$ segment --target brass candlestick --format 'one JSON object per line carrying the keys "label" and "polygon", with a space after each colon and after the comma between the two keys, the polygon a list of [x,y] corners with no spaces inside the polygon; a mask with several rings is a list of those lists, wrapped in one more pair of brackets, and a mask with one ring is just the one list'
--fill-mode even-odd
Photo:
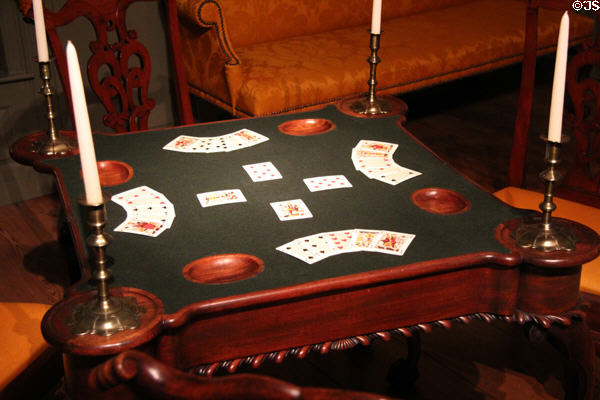
{"label": "brass candlestick", "polygon": [[527,248],[532,248],[540,251],[547,252],[563,250],[570,251],[574,250],[577,241],[571,230],[565,226],[561,226],[557,221],[552,221],[551,214],[557,207],[553,202],[554,188],[557,181],[562,177],[562,173],[557,170],[557,166],[560,161],[559,156],[561,143],[553,142],[543,138],[547,142],[546,147],[545,160],[548,167],[540,174],[540,178],[545,181],[545,193],[543,202],[539,206],[542,212],[541,219],[534,223],[524,224],[517,229],[515,237],[517,245]]}
{"label": "brass candlestick", "polygon": [[42,85],[40,92],[45,98],[46,102],[48,125],[47,134],[31,144],[29,151],[48,156],[54,156],[65,155],[69,153],[77,147],[75,142],[70,138],[60,135],[56,129],[54,121],[55,115],[52,101],[53,89],[50,83],[51,79],[51,73],[50,62],[39,62],[40,74],[42,81]]}
{"label": "brass candlestick", "polygon": [[139,320],[144,311],[142,307],[138,306],[136,299],[132,297],[111,297],[108,288],[109,280],[112,274],[111,270],[107,268],[107,262],[106,247],[113,241],[112,236],[104,232],[104,227],[106,223],[106,215],[105,204],[109,199],[104,197],[104,201],[98,204],[91,204],[80,198],[80,202],[87,210],[87,224],[90,228],[91,232],[87,239],[87,244],[93,252],[92,260],[95,268],[91,277],[97,281],[97,296],[95,300],[90,302],[76,305],[68,322],[75,335],[93,334],[108,336],[120,331],[138,328]]}
{"label": "brass candlestick", "polygon": [[350,105],[351,110],[357,113],[370,115],[385,114],[391,112],[392,106],[390,103],[384,100],[376,98],[376,92],[375,88],[377,84],[376,77],[376,71],[377,65],[382,60],[378,57],[377,52],[380,46],[380,34],[376,34],[370,33],[370,44],[371,54],[367,61],[370,65],[370,78],[368,82],[369,86],[369,91],[367,97],[357,101]]}

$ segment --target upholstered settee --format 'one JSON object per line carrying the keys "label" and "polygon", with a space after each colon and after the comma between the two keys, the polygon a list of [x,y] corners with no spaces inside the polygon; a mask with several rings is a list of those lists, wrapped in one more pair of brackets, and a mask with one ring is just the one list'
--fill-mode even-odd
{"label": "upholstered settee", "polygon": [[[369,67],[366,60],[370,53],[368,32],[371,19],[372,0],[275,0],[177,0],[185,64],[191,93],[239,115],[260,116],[306,109],[338,101],[345,97],[368,91]],[[397,94],[486,71],[520,61],[523,55],[526,0],[384,0],[383,4],[381,48],[378,53],[382,60],[377,69],[378,94]],[[539,10],[538,53],[552,52],[555,48],[561,12]],[[578,43],[593,33],[593,20],[571,13],[570,43]]]}

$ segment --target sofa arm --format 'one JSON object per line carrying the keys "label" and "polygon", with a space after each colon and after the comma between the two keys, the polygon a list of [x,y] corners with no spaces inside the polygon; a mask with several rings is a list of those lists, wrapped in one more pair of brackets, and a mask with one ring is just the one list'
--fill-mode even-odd
{"label": "sofa arm", "polygon": [[195,81],[206,82],[211,81],[225,91],[218,94],[223,100],[223,104],[227,104],[227,97],[231,106],[232,114],[236,116],[236,99],[241,84],[240,61],[231,43],[222,5],[219,0],[177,0],[177,9],[179,17],[182,43],[188,50],[188,56],[183,56],[191,91],[196,94],[202,90],[203,84],[194,85]]}
{"label": "sofa arm", "polygon": [[235,52],[231,43],[222,8],[222,6],[218,0],[177,0],[177,6],[179,17],[182,23],[209,29],[213,29],[216,35],[220,49],[227,58],[226,65],[235,65],[239,64],[239,60]]}

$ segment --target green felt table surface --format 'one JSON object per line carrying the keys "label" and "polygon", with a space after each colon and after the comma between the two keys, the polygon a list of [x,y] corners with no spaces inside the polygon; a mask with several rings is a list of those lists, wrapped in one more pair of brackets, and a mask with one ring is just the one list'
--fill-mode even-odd
{"label": "green felt table surface", "polygon": [[[417,143],[396,122],[396,118],[362,119],[343,114],[332,106],[318,111],[253,119],[245,119],[121,135],[94,135],[97,160],[118,160],[132,165],[134,177],[125,184],[104,188],[109,195],[144,185],[163,193],[174,205],[176,215],[172,227],[155,238],[113,231],[126,217],[126,211],[114,202],[107,204],[107,230],[115,237],[107,252],[115,261],[112,267],[115,279],[113,285],[136,287],[152,292],[163,301],[168,314],[194,302],[298,284],[372,270],[480,252],[510,253],[494,239],[494,230],[498,224],[522,215],[520,211],[508,207],[454,171]],[[297,238],[315,233],[354,228],[385,230],[416,234],[415,238],[403,256],[362,251],[333,256],[311,265],[276,250],[278,246]],[[254,254],[265,262],[264,271],[252,278],[225,284],[200,284],[187,281],[182,274],[183,268],[192,261],[206,256],[226,253]],[[394,186],[369,178],[355,169],[351,160],[351,149],[362,139],[379,140],[399,144],[393,159],[399,165],[422,172],[419,176]],[[268,137],[269,141],[237,151],[214,153],[186,153],[162,150],[163,146],[179,135],[202,136],[219,136],[247,127]],[[439,215],[423,211],[412,203],[410,196],[416,189],[437,187],[455,190],[470,201],[472,207],[461,215]],[[76,200],[83,192],[79,156],[46,162],[60,170],[75,221],[82,232],[79,207]],[[309,136],[292,136],[281,133],[277,127],[283,122],[304,118],[324,118],[333,122],[337,128],[324,134]],[[299,198],[305,202],[314,218],[281,222],[268,203]],[[247,202],[202,208],[196,193],[239,188],[247,198]],[[352,184],[352,188],[312,192],[304,184],[302,178],[344,174]],[[270,160],[282,174],[283,179],[254,183],[241,166]]]}

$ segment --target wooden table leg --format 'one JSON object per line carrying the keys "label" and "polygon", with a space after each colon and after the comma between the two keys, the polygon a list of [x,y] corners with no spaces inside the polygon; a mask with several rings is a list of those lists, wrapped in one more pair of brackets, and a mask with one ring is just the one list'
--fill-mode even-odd
{"label": "wooden table leg", "polygon": [[554,326],[548,329],[547,334],[548,341],[563,354],[566,360],[565,369],[565,399],[583,399],[592,400],[593,396],[595,371],[595,355],[594,348],[589,328],[587,324],[584,320],[575,320],[570,327]]}
{"label": "wooden table leg", "polygon": [[407,344],[407,357],[396,361],[391,365],[387,375],[387,379],[394,394],[403,394],[413,387],[419,376],[418,365],[421,353],[421,336],[419,332],[415,332],[410,336],[406,336]]}

